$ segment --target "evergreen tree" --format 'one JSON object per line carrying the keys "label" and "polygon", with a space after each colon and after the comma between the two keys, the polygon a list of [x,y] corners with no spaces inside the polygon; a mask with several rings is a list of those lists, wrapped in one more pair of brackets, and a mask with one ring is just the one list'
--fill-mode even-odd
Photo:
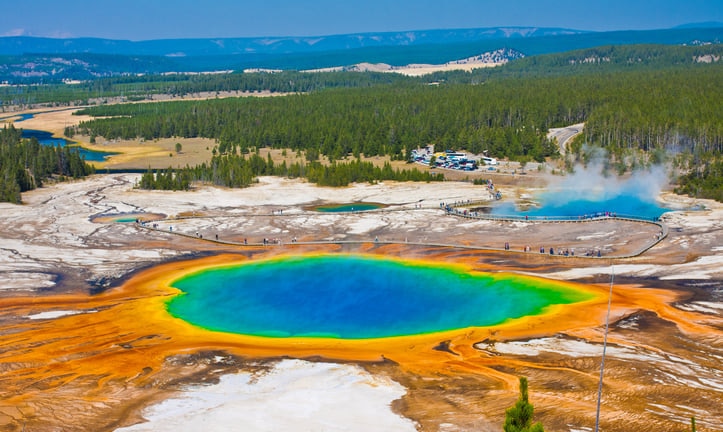
{"label": "evergreen tree", "polygon": [[26,139],[21,139],[21,130],[15,129],[13,125],[9,125],[0,130],[0,201],[21,203],[21,193],[42,186],[43,182],[48,179],[62,180],[66,178],[82,178],[92,173],[92,167],[86,163],[76,148],[45,146],[41,145],[36,138]]}
{"label": "evergreen tree", "polygon": [[526,377],[520,377],[520,396],[515,405],[507,410],[505,421],[503,428],[504,432],[544,432],[543,426],[538,422],[533,424],[532,421],[534,409],[533,405],[528,402],[528,383]]}

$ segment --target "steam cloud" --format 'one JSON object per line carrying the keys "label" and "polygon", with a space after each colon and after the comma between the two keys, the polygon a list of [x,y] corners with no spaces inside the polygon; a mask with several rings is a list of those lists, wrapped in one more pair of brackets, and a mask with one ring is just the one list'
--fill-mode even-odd
{"label": "steam cloud", "polygon": [[576,166],[573,173],[565,177],[552,179],[549,187],[550,193],[546,194],[546,201],[550,203],[582,200],[599,202],[611,200],[617,197],[626,196],[635,197],[644,202],[654,203],[664,187],[670,183],[664,166],[654,166],[650,169],[634,171],[629,177],[623,178],[615,176],[605,176],[602,163],[595,163],[584,167],[580,165]]}

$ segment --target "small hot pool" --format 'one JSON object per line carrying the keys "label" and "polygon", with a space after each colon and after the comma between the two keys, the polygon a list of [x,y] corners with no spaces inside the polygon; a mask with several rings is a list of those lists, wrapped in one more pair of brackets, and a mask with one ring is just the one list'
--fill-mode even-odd
{"label": "small hot pool", "polygon": [[140,220],[140,219],[133,217],[119,217],[114,220],[114,221],[120,223],[132,223]]}
{"label": "small hot pool", "polygon": [[171,283],[183,293],[169,301],[167,308],[171,315],[210,330],[268,337],[323,337],[353,339],[379,338],[432,333],[465,328],[495,325],[511,319],[544,313],[549,306],[584,301],[592,298],[592,294],[565,283],[518,275],[471,272],[460,266],[353,255],[317,255],[311,256],[289,257],[211,268],[185,276]]}
{"label": "small hot pool", "polygon": [[146,222],[158,220],[165,218],[166,215],[155,213],[135,212],[133,213],[112,213],[96,215],[91,218],[91,221],[97,223],[134,223],[137,221]]}
{"label": "small hot pool", "polygon": [[311,209],[321,212],[337,213],[342,212],[349,212],[366,211],[380,209],[386,207],[386,205],[378,203],[360,202],[355,203],[335,204],[316,206]]}

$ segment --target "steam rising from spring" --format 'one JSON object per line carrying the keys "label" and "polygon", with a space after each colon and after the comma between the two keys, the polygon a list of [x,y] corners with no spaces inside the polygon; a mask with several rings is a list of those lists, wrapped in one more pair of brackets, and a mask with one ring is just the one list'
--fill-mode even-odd
{"label": "steam rising from spring", "polygon": [[517,209],[512,202],[502,203],[494,207],[491,213],[499,215],[512,215],[545,218],[550,217],[554,218],[575,219],[606,215],[613,215],[651,220],[655,219],[668,210],[658,205],[657,199],[661,191],[668,182],[665,167],[657,166],[650,169],[635,171],[630,175],[623,178],[606,174],[602,163],[591,163],[587,167],[577,166],[572,174],[562,177],[552,177],[546,191],[535,198],[540,204],[527,209]]}
{"label": "steam rising from spring", "polygon": [[584,167],[580,165],[576,166],[573,173],[561,178],[554,178],[548,187],[549,193],[545,194],[545,201],[550,204],[582,200],[598,202],[608,201],[621,196],[635,197],[641,201],[654,204],[661,191],[668,183],[665,166],[654,166],[650,169],[634,171],[630,176],[623,178],[604,174],[603,164],[597,163]]}

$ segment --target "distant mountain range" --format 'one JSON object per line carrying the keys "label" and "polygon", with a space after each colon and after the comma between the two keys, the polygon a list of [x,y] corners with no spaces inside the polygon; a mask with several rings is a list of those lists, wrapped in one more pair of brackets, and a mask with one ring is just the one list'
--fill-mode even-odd
{"label": "distant mountain range", "polygon": [[568,51],[606,45],[651,44],[680,45],[719,44],[723,39],[723,23],[698,23],[665,30],[593,32],[559,28],[511,27],[348,34],[312,37],[286,37],[187,39],[130,41],[89,38],[61,39],[26,37],[0,37],[0,82],[18,83],[43,82],[57,82],[70,79],[84,80],[122,74],[148,74],[172,72],[203,72],[223,70],[266,69],[314,69],[352,65],[364,62],[400,66],[416,63],[440,64],[506,49],[527,56]]}
{"label": "distant mountain range", "polygon": [[700,28],[718,28],[723,27],[723,22],[713,21],[706,21],[708,22],[691,23],[680,25],[673,28],[677,29],[681,29]]}
{"label": "distant mountain range", "polygon": [[20,36],[0,38],[0,55],[47,54],[73,54],[84,53],[147,56],[187,57],[194,56],[214,56],[256,54],[281,54],[347,50],[361,48],[471,42],[483,40],[495,40],[581,34],[589,32],[556,28],[513,27],[412,31],[398,32],[368,33],[305,37],[271,37],[155,40],[140,41],[115,40],[91,38],[57,39]]}

